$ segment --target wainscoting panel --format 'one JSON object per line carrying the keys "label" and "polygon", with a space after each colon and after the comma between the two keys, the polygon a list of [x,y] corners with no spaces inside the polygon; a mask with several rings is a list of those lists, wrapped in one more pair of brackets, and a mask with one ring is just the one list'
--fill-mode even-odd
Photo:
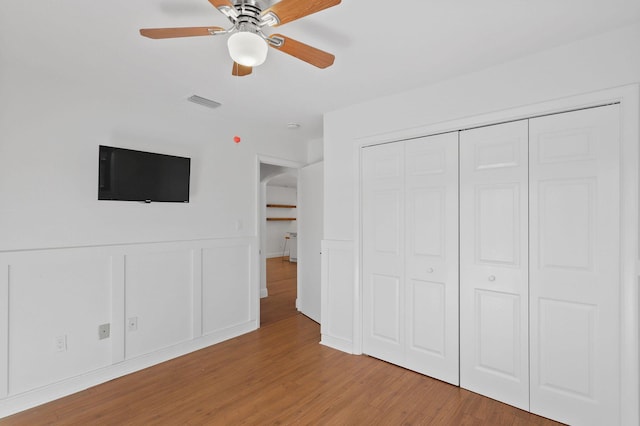
{"label": "wainscoting panel", "polygon": [[[238,238],[14,251],[0,252],[0,418],[246,333],[258,327],[258,253],[256,237]],[[101,339],[99,325],[110,325],[109,336]]]}
{"label": "wainscoting panel", "polygon": [[125,258],[126,337],[125,346],[126,358],[131,358],[192,339],[192,301],[193,297],[192,264],[192,250],[181,250],[128,255]]}
{"label": "wainscoting panel", "polygon": [[323,240],[321,244],[322,274],[321,291],[322,303],[321,344],[349,353],[354,353],[353,340],[354,319],[351,315],[353,310],[355,294],[353,246],[353,241],[339,241]]}
{"label": "wainscoting panel", "polygon": [[251,247],[247,244],[218,247],[210,247],[202,249],[202,303],[203,333],[207,334],[241,324],[249,322],[251,318],[252,287],[251,260]]}
{"label": "wainscoting panel", "polygon": [[110,323],[111,315],[111,290],[109,257],[74,250],[70,252],[62,251],[46,253],[28,254],[10,265],[9,288],[9,395],[14,395],[103,367],[111,364],[111,339],[99,339],[98,325]]}

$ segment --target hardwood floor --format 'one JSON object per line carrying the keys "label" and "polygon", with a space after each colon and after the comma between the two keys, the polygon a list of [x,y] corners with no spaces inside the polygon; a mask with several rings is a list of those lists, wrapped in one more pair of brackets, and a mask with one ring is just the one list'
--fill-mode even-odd
{"label": "hardwood floor", "polygon": [[268,297],[261,299],[260,304],[261,313],[260,315],[261,319],[260,323],[262,327],[297,314],[295,303],[296,296],[297,276],[297,264],[289,262],[287,257],[279,257],[267,259],[267,277]]}
{"label": "hardwood floor", "polygon": [[262,327],[254,332],[106,383],[67,397],[1,420],[2,425],[226,425],[319,424],[342,425],[551,425],[556,423],[470,392],[369,357],[348,355],[319,344],[319,325],[297,312],[292,306],[295,302],[295,263],[281,262],[270,269],[269,297],[262,300]]}

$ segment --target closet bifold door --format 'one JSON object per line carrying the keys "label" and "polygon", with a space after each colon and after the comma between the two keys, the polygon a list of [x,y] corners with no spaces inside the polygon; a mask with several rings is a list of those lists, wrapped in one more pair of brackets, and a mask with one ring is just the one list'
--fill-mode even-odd
{"label": "closet bifold door", "polygon": [[364,148],[362,154],[363,353],[367,354],[453,384],[459,384],[458,317],[458,140],[457,132]]}
{"label": "closet bifold door", "polygon": [[363,148],[362,157],[362,228],[363,284],[363,352],[367,354],[401,366],[404,360],[404,252],[404,146],[401,142],[376,146]]}
{"label": "closet bifold door", "polygon": [[620,165],[619,105],[612,105],[530,119],[530,206],[531,212],[530,249],[531,411],[569,424],[614,425],[620,423],[620,372]]}
{"label": "closet bifold door", "polygon": [[455,385],[459,385],[458,285],[458,131],[441,135],[426,137],[406,142],[405,153],[405,193],[406,205],[405,285],[406,289],[405,308],[406,337],[405,354],[405,367]]}
{"label": "closet bifold door", "polygon": [[528,123],[524,120],[460,132],[460,386],[467,389],[525,410],[529,410],[528,279]]}

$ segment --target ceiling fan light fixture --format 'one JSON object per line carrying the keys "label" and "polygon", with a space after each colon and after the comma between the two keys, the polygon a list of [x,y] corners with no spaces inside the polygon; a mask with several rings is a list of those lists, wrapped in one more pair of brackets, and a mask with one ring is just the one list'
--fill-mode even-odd
{"label": "ceiling fan light fixture", "polygon": [[260,35],[254,32],[246,31],[241,31],[232,34],[228,39],[228,48],[231,58],[238,64],[251,67],[260,66],[266,59],[268,48],[268,44]]}

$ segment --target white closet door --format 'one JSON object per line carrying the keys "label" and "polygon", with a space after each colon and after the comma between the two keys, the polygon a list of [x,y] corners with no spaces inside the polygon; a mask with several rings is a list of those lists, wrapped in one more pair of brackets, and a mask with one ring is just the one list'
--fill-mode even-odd
{"label": "white closet door", "polygon": [[362,210],[363,294],[363,352],[370,355],[454,384],[459,384],[458,315],[458,182],[457,132],[367,148],[363,150]]}
{"label": "white closet door", "polygon": [[403,361],[404,329],[404,185],[404,145],[399,143],[363,148],[362,167],[362,212],[363,294],[363,349],[364,353],[401,365]]}
{"label": "white closet door", "polygon": [[406,324],[405,367],[453,384],[459,385],[458,314],[458,132],[411,140],[405,144],[406,248],[405,302]]}
{"label": "white closet door", "polygon": [[620,324],[620,256],[619,107],[614,105],[532,119],[530,123],[531,205],[531,260],[530,264],[531,310],[531,411],[571,424],[619,424],[620,358],[619,340]]}
{"label": "white closet door", "polygon": [[528,174],[527,120],[464,131],[460,133],[460,383],[462,387],[523,409],[529,409],[528,326]]}

